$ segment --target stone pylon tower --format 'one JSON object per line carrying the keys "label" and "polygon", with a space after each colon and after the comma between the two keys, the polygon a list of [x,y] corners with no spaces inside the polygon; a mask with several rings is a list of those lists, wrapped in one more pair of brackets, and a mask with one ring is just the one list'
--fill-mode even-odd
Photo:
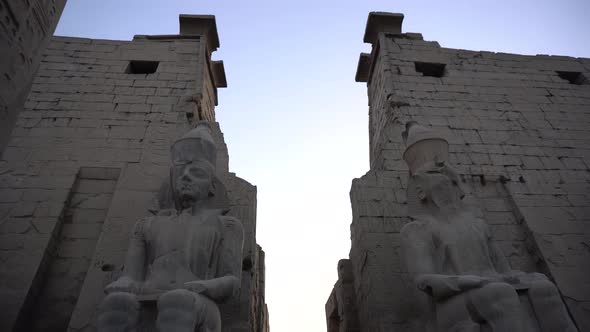
{"label": "stone pylon tower", "polygon": [[400,254],[400,229],[410,221],[406,196],[408,170],[402,156],[406,147],[402,139],[405,123],[415,121],[443,133],[449,143],[450,161],[458,170],[468,194],[466,199],[479,209],[492,230],[494,240],[515,270],[544,273],[556,284],[573,319],[581,331],[590,331],[590,252],[587,247],[590,240],[590,156],[588,148],[590,134],[590,59],[543,55],[531,56],[444,48],[434,41],[426,41],[420,33],[402,33],[403,14],[374,12],[369,14],[363,41],[372,45],[371,54],[361,54],[355,81],[366,83],[369,107],[370,169],[364,176],[353,180],[350,193],[353,215],[351,230],[352,245],[349,258],[338,262],[339,279],[326,305],[328,331],[425,331],[424,322],[417,319],[417,305],[413,294],[415,287],[409,279]]}
{"label": "stone pylon tower", "polygon": [[67,0],[43,0],[23,1],[5,0],[0,3],[0,16],[3,20],[0,24],[0,41],[2,41],[2,50],[0,57],[0,157],[7,143],[20,111],[22,111],[44,51],[52,36]]}
{"label": "stone pylon tower", "polygon": [[227,188],[231,207],[230,214],[243,221],[245,235],[240,297],[221,307],[224,331],[268,331],[268,314],[264,298],[264,253],[256,241],[256,187],[229,171],[227,147],[215,118],[218,88],[226,87],[223,62],[212,60],[211,55],[219,46],[215,17],[208,15],[180,15],[180,33],[175,35],[137,35],[130,41],[101,40],[53,36],[43,53],[38,71],[0,162],[0,255],[3,267],[0,272],[0,331],[94,331],[96,324],[97,308],[104,295],[103,288],[120,274],[132,225],[139,219],[151,213],[156,195],[165,179],[169,176],[170,145],[197,121],[211,121],[218,152],[218,176]]}

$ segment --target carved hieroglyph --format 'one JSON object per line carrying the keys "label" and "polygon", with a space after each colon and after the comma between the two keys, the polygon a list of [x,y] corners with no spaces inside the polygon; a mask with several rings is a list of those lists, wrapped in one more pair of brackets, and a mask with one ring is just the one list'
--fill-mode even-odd
{"label": "carved hieroglyph", "polygon": [[[460,187],[460,177],[448,164],[448,142],[428,129],[410,121],[404,134],[407,148],[403,157],[409,167],[408,202],[413,221],[404,226],[401,232],[403,253],[407,269],[418,288],[427,295],[422,300],[423,313],[431,331],[577,331],[570,318],[555,286],[545,275],[538,273],[528,273],[512,270],[501,252],[492,241],[490,229],[484,220],[472,213],[462,202],[464,194]],[[531,310],[523,310],[522,298],[530,302]]]}
{"label": "carved hieroglyph", "polygon": [[172,162],[169,187],[172,201],[169,209],[160,210],[158,215],[145,218],[136,223],[130,242],[122,277],[105,287],[107,295],[101,305],[98,326],[100,331],[123,331],[141,329],[149,323],[143,321],[148,315],[141,314],[144,308],[156,305],[157,315],[155,325],[159,331],[186,331],[221,332],[220,312],[217,304],[238,294],[240,285],[243,231],[240,221],[226,215],[227,210],[221,205],[225,191],[215,175],[216,150],[208,123],[200,121],[195,128],[174,143],[171,149]]}

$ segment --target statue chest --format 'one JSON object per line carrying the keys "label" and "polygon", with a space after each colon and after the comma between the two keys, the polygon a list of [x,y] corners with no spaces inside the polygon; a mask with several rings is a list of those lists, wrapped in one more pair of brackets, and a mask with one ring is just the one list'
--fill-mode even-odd
{"label": "statue chest", "polygon": [[206,219],[188,215],[179,215],[153,220],[145,235],[148,256],[148,260],[155,265],[165,263],[185,268],[200,278],[210,278],[216,269],[218,252],[221,241],[221,233],[219,224],[216,217]]}
{"label": "statue chest", "polygon": [[490,256],[488,245],[488,238],[489,236],[487,226],[483,220],[479,219],[473,220],[459,220],[455,222],[447,224],[439,224],[435,229],[432,235],[436,260],[439,266],[439,271],[447,273],[471,273],[478,274],[489,270],[493,270],[493,265]]}

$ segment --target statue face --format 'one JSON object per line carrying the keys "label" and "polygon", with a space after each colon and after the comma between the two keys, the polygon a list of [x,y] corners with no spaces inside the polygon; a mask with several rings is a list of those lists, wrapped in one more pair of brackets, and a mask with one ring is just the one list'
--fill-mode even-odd
{"label": "statue face", "polygon": [[465,195],[459,184],[459,177],[453,170],[447,167],[435,170],[431,170],[419,175],[420,179],[420,183],[417,192],[420,199],[422,200],[426,199],[432,201],[437,207],[452,207],[458,204],[459,201],[462,200]]}
{"label": "statue face", "polygon": [[204,160],[175,160],[173,164],[172,175],[174,193],[177,199],[183,202],[194,202],[207,198],[209,194],[213,178],[214,170],[211,164]]}
{"label": "statue face", "polygon": [[195,201],[206,199],[209,195],[215,172],[214,165],[209,162],[203,155],[203,141],[198,139],[184,139],[186,140],[177,141],[173,146],[171,150],[172,158],[172,166],[171,177],[175,201],[180,202],[183,208],[193,205]]}
{"label": "statue face", "polygon": [[430,179],[432,182],[430,190],[430,195],[432,200],[437,206],[442,207],[450,207],[455,205],[464,197],[464,193],[459,186],[458,181],[447,176],[443,174],[436,174],[430,177]]}

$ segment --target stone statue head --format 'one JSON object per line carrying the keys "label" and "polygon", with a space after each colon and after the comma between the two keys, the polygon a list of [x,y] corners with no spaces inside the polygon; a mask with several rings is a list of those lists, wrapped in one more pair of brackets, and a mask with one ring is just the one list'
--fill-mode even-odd
{"label": "stone statue head", "polygon": [[171,187],[176,209],[179,210],[192,206],[198,201],[207,199],[215,194],[215,178],[216,146],[211,134],[211,128],[207,122],[199,122],[196,127],[191,130],[181,138],[174,142],[171,148]]}
{"label": "stone statue head", "polygon": [[414,195],[422,204],[433,204],[439,208],[445,208],[457,206],[465,195],[464,191],[460,188],[460,178],[455,170],[443,162],[440,162],[427,169],[422,170],[411,176],[410,181],[415,192]]}
{"label": "stone statue head", "polygon": [[407,147],[404,153],[404,159],[408,165],[410,173],[407,196],[410,212],[419,212],[420,206],[433,205],[439,208],[447,208],[457,206],[465,195],[460,186],[460,179],[458,173],[448,165],[449,143],[433,130],[419,125],[415,122],[409,122],[406,126],[406,130],[403,134]]}

